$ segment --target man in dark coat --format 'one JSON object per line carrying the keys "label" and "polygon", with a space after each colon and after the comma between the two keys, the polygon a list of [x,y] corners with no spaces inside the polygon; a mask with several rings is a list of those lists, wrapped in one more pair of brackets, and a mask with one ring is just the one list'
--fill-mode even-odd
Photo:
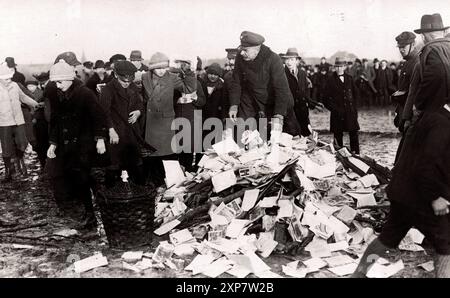
{"label": "man in dark coat", "polygon": [[445,30],[450,27],[443,27],[442,19],[439,13],[425,17],[429,20],[421,20],[424,22],[429,22],[431,26],[415,30],[415,32],[423,35],[425,44],[422,49],[420,55],[420,68],[418,68],[420,76],[420,80],[415,98],[415,105],[418,110],[423,111],[433,111],[441,108],[449,96],[450,84],[450,38],[445,38]]}
{"label": "man in dark coat", "polygon": [[95,153],[103,154],[106,150],[104,140],[106,136],[106,118],[103,110],[97,101],[95,94],[75,79],[75,70],[62,59],[50,68],[50,80],[56,83],[58,89],[56,98],[52,98],[51,106],[50,135],[50,146],[47,152],[48,158],[53,159],[57,158],[58,169],[68,183],[72,185],[76,195],[82,201],[85,208],[84,220],[79,228],[91,228],[96,224],[91,197],[90,184],[90,171]]}
{"label": "man in dark coat", "polygon": [[355,95],[356,94],[355,89],[356,89],[353,78],[349,75],[345,73],[346,63],[342,58],[337,57],[335,62],[336,72],[330,76],[327,82],[324,104],[327,109],[331,111],[330,124],[330,131],[333,132],[336,143],[339,147],[343,147],[343,132],[349,132],[350,142],[350,148],[353,153],[359,154],[359,143],[358,132],[360,128],[358,123],[357,106]]}
{"label": "man in dark coat", "polygon": [[[199,78],[197,78],[197,90],[195,94],[185,94],[179,90],[174,90],[174,105],[175,117],[179,119],[181,118],[188,120],[190,127],[190,146],[185,146],[189,143],[184,144],[184,141],[188,141],[184,137],[179,144],[183,149],[178,155],[178,159],[181,165],[189,172],[195,172],[197,168],[196,166],[202,155],[198,152],[202,151],[201,143],[195,144],[196,141],[202,142],[203,136],[201,130],[197,130],[197,125],[202,125],[201,112],[206,100],[205,95],[203,91],[201,82]],[[183,73],[187,73],[191,72],[191,61],[187,59],[178,59],[174,61],[178,64],[178,68],[172,70],[172,72],[178,74],[181,80],[183,78]],[[199,134],[196,139],[195,134]]]}
{"label": "man in dark coat", "polygon": [[139,125],[138,120],[143,113],[143,101],[139,92],[134,88],[130,87],[134,79],[134,75],[137,69],[130,61],[116,61],[115,68],[115,78],[103,87],[99,99],[100,104],[105,111],[110,144],[107,148],[110,159],[110,165],[107,167],[105,184],[109,187],[113,186],[118,180],[122,169],[127,171],[133,183],[144,184],[141,155],[140,150],[141,131]]}
{"label": "man in dark coat", "polygon": [[94,72],[92,76],[88,79],[86,83],[86,87],[87,87],[93,91],[97,96],[99,96],[101,88],[108,82],[110,81],[107,74],[106,75],[105,64],[102,60],[97,60],[94,65],[93,70],[94,68]]}
{"label": "man in dark coat", "polygon": [[[444,38],[444,32],[448,27],[444,28],[440,14],[424,15],[421,20],[421,28],[414,32],[424,34],[426,44],[420,55],[421,60],[419,65],[422,71],[422,79],[415,96],[416,103],[421,107],[422,112],[414,124],[408,129],[403,147],[393,171],[393,176],[386,190],[391,203],[391,207],[389,217],[379,237],[369,245],[361,260],[359,265],[354,274],[355,278],[364,276],[372,264],[380,257],[385,256],[387,250],[396,247],[408,232],[411,227],[415,227],[420,230],[435,248],[436,256],[434,261],[436,277],[450,277],[450,216],[449,212],[450,200],[450,124],[450,102],[449,97],[441,98],[450,91],[447,73],[449,52],[447,52],[448,43]],[[432,38],[438,38],[434,44]],[[433,32],[440,32],[436,34],[429,34]]]}
{"label": "man in dark coat", "polygon": [[[262,43],[266,40],[261,35],[251,32],[245,31],[241,33],[241,42],[240,51],[236,58],[235,68],[233,72],[233,79],[231,84],[230,97],[230,108],[229,115],[232,120],[236,121],[238,117],[243,119],[244,121],[250,118],[256,119],[272,119],[271,130],[275,129],[281,131],[283,120],[287,113],[287,109],[289,101],[293,101],[281,59],[279,56]],[[267,129],[267,127],[259,128],[261,134],[261,129]],[[250,127],[250,129],[255,129],[258,127]]]}
{"label": "man in dark coat", "polygon": [[396,91],[396,87],[393,83],[393,75],[392,70],[388,67],[388,63],[386,60],[382,60],[379,67],[376,71],[375,87],[378,91],[377,95],[376,104],[380,106],[385,106],[389,104],[390,95]]}
{"label": "man in dark coat", "polygon": [[[415,41],[416,37],[414,33],[405,31],[396,37],[397,44],[400,53],[406,62],[403,65],[400,74],[398,84],[398,91],[393,94],[391,98],[394,104],[396,104],[396,115],[394,120],[394,124],[403,135],[398,148],[395,160],[397,160],[404,141],[405,132],[407,129],[412,116],[412,106],[411,99],[407,105],[407,99],[413,96],[409,97],[409,88],[411,84],[411,81],[414,68],[418,62],[418,52]],[[405,119],[402,115],[411,115]]]}
{"label": "man in dark coat", "polygon": [[372,264],[380,257],[386,257],[386,251],[396,248],[412,227],[419,229],[434,247],[437,253],[434,263],[436,277],[450,277],[450,216],[449,211],[450,189],[450,107],[448,104],[436,111],[427,113],[415,124],[415,133],[412,137],[409,148],[403,149],[394,169],[393,176],[387,189],[387,194],[391,202],[390,213],[381,233],[368,247],[362,258],[358,267],[353,276],[358,277],[364,277]]}
{"label": "man in dark coat", "polygon": [[307,73],[299,67],[300,65],[300,57],[296,48],[290,48],[283,57],[285,62],[285,71],[291,93],[294,100],[294,107],[295,117],[300,127],[300,134],[306,137],[311,135],[309,115],[309,109],[314,109],[316,106],[323,107],[321,103],[316,102],[311,99],[308,92],[308,88]]}
{"label": "man in dark coat", "polygon": [[327,69],[322,66],[318,66],[318,72],[313,75],[313,87],[312,98],[316,101],[323,102],[325,92],[326,84],[329,75]]}

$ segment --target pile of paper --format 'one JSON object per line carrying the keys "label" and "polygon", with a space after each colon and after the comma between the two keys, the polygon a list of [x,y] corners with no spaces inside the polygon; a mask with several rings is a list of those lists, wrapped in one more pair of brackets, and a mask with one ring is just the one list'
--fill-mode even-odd
{"label": "pile of paper", "polygon": [[[275,253],[285,253],[293,246],[306,246],[303,250],[310,253],[310,259],[290,263],[281,267],[286,276],[301,277],[325,269],[340,277],[353,273],[358,263],[355,254],[361,256],[360,250],[376,236],[370,222],[377,223],[376,213],[370,211],[378,205],[383,187],[369,165],[342,149],[336,152],[333,145],[321,142],[315,133],[313,138],[293,137],[284,133],[272,139],[273,144],[261,143],[258,136],[247,132],[245,142],[247,148],[240,148],[233,140],[228,138],[216,144],[202,156],[197,173],[184,173],[176,160],[165,164],[167,192],[171,191],[170,195],[163,195],[157,198],[155,220],[160,226],[154,232],[158,235],[168,235],[169,241],[161,242],[152,259],[172,269],[179,258],[192,258],[183,270],[216,278],[223,273],[242,278],[250,274],[260,277],[277,276],[263,260]],[[389,276],[401,269],[399,263],[387,268],[377,266],[370,275],[377,276]],[[420,235],[412,231],[405,243],[411,249],[420,239]],[[191,225],[186,222],[188,215],[197,209],[202,211],[201,215],[193,218]],[[350,162],[359,174],[344,166],[337,154]],[[273,183],[274,179],[288,166],[293,168]],[[242,195],[223,201],[230,195],[242,189]],[[203,196],[203,203],[196,205],[193,201]]]}

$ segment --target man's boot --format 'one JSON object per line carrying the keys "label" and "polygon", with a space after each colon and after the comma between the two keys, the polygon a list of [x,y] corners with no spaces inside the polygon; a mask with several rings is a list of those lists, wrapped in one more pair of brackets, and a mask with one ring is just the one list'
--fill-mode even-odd
{"label": "man's boot", "polygon": [[437,254],[434,261],[435,265],[435,277],[438,278],[450,278],[450,255],[441,255]]}
{"label": "man's boot", "polygon": [[357,268],[353,274],[352,274],[351,278],[365,278],[367,273],[370,268],[379,258],[386,257],[388,249],[384,244],[377,238],[371,242],[364,253]]}
{"label": "man's boot", "polygon": [[19,164],[21,171],[22,175],[26,177],[27,175],[28,177],[28,172],[27,167],[25,163],[24,159],[23,157],[19,159]]}
{"label": "man's boot", "polygon": [[80,223],[76,228],[82,230],[89,230],[95,228],[97,225],[97,221],[94,212],[89,210],[90,211],[86,211]]}
{"label": "man's boot", "polygon": [[12,167],[11,158],[8,158],[4,157],[3,160],[4,160],[5,170],[5,176],[1,181],[2,183],[6,183],[12,181]]}

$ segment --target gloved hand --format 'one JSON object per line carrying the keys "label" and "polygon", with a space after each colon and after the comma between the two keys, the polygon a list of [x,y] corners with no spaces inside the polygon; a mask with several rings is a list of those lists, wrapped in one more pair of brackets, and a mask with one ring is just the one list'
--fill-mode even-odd
{"label": "gloved hand", "polygon": [[109,131],[109,136],[111,145],[112,144],[118,144],[119,142],[119,137],[117,133],[114,128],[110,128]]}
{"label": "gloved hand", "polygon": [[445,215],[449,213],[449,210],[450,202],[443,198],[444,197],[439,197],[439,198],[433,201],[432,203],[432,207],[434,212],[436,216],[440,216]]}
{"label": "gloved hand", "polygon": [[97,153],[100,154],[104,154],[106,152],[106,148],[105,144],[104,139],[100,138],[99,140],[98,138],[96,145]]}
{"label": "gloved hand", "polygon": [[47,157],[51,159],[55,158],[56,156],[55,152],[56,148],[56,145],[52,144],[51,144],[48,149],[47,152]]}
{"label": "gloved hand", "polygon": [[229,118],[234,122],[236,122],[237,118],[238,106],[236,105],[232,105],[229,110]]}

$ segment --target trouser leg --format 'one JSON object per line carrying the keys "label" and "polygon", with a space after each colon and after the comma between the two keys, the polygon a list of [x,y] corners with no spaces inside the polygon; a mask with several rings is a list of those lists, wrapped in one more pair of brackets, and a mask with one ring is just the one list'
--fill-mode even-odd
{"label": "trouser leg", "polygon": [[437,254],[435,258],[434,265],[435,263],[435,274],[436,278],[450,278],[450,255],[443,255]]}
{"label": "trouser leg", "polygon": [[349,134],[350,142],[350,146],[351,150],[353,153],[358,154],[360,153],[359,144],[359,140],[358,131],[350,131]]}
{"label": "trouser leg", "polygon": [[376,239],[371,242],[364,253],[357,268],[351,277],[356,278],[364,278],[372,265],[381,257],[386,257],[389,248],[382,243],[377,237]]}
{"label": "trouser leg", "polygon": [[335,141],[339,147],[343,147],[343,132],[336,132],[335,131],[334,136]]}

